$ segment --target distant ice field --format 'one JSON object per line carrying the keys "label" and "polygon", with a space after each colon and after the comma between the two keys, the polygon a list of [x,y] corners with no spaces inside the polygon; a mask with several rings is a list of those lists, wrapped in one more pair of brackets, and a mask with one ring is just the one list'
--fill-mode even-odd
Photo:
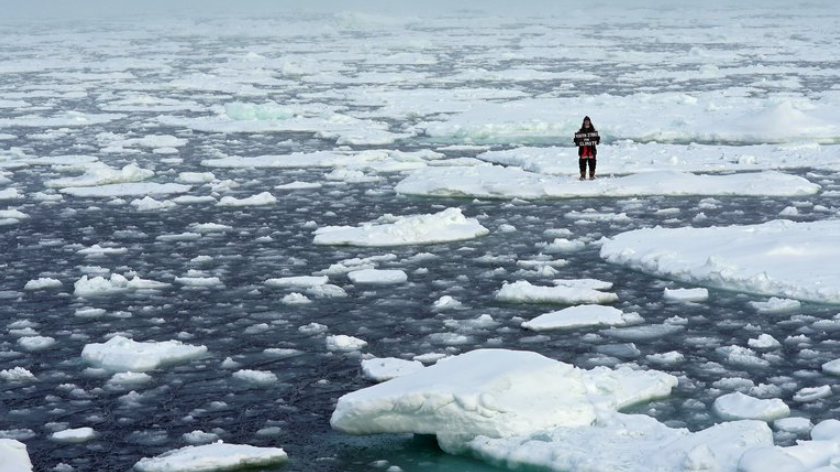
{"label": "distant ice field", "polygon": [[[821,252],[808,258],[835,263],[825,240],[840,215],[840,38],[835,11],[819,4],[787,13],[741,4],[647,10],[624,6],[593,14],[575,9],[536,17],[501,16],[479,11],[416,16],[359,12],[277,14],[273,17],[186,18],[91,20],[84,23],[0,21],[0,437],[25,444],[35,470],[129,470],[142,459],[223,439],[226,444],[284,449],[289,462],[259,470],[308,471],[501,471],[489,461],[442,453],[432,438],[405,434],[353,436],[332,430],[330,420],[338,398],[396,374],[371,373],[372,358],[426,364],[484,347],[531,351],[585,370],[600,366],[656,369],[680,379],[670,396],[624,409],[697,432],[724,420],[714,407],[716,399],[738,392],[761,400],[778,400],[813,424],[835,417],[840,401],[829,388],[837,382],[838,287],[797,286],[799,277],[781,288],[766,281],[757,262],[748,275],[756,283],[726,283],[739,278],[724,263],[710,276],[703,271],[739,229],[714,231],[712,227],[820,227],[820,238],[809,238],[807,229],[773,247],[791,258],[819,239]],[[605,143],[599,147],[598,180],[580,182],[571,137],[585,114],[591,116]],[[790,445],[809,436],[806,420],[770,423],[777,445]],[[593,280],[611,286],[598,309],[565,311]],[[673,296],[708,289],[705,297]]]}

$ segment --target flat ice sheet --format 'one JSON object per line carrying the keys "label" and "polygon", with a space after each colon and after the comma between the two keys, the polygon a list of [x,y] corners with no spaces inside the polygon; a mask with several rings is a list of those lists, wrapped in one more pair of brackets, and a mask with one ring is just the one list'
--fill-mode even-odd
{"label": "flat ice sheet", "polygon": [[687,282],[746,292],[825,303],[840,303],[840,273],[836,269],[840,263],[840,247],[836,244],[840,235],[840,221],[795,222],[787,220],[778,220],[758,225],[698,228],[649,228],[622,233],[604,241],[600,254],[608,262],[625,265],[650,273]]}
{"label": "flat ice sheet", "polygon": [[[527,172],[520,169],[497,166],[474,166],[453,168],[427,168],[416,171],[399,183],[394,189],[399,193],[410,195],[435,196],[464,196],[507,199],[520,198],[562,198],[608,196],[682,195],[765,195],[786,196],[811,195],[819,192],[820,186],[800,177],[773,171],[743,173],[728,175],[700,175],[670,171],[647,172],[620,177],[601,177],[594,181],[580,181],[575,178],[561,177]],[[570,162],[570,166],[576,166],[577,162]]]}
{"label": "flat ice sheet", "polygon": [[247,445],[227,444],[220,442],[199,446],[189,446],[168,452],[152,458],[143,458],[135,464],[134,469],[139,472],[208,472],[232,470],[253,467],[262,467],[285,463],[289,457],[281,448],[259,447]]}

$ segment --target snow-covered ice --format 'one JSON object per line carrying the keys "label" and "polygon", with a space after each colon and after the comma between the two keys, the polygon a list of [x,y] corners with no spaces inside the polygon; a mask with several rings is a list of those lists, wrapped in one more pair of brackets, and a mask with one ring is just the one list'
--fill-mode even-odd
{"label": "snow-covered ice", "polygon": [[785,417],[790,414],[790,409],[781,399],[760,399],[748,396],[739,392],[734,392],[720,397],[715,400],[713,407],[715,413],[725,420],[746,419],[750,419],[766,421],[770,421]]}
{"label": "snow-covered ice", "polygon": [[355,284],[368,285],[385,285],[398,284],[406,282],[408,278],[404,271],[393,269],[388,270],[372,269],[364,269],[350,272],[347,275],[351,282]]}
{"label": "snow-covered ice", "polygon": [[288,460],[288,456],[283,449],[270,447],[257,447],[248,445],[230,444],[220,442],[199,446],[188,446],[150,458],[143,458],[134,465],[134,469],[140,472],[193,472],[197,471],[206,472],[221,471],[253,467],[264,467],[284,463]]}
{"label": "snow-covered ice", "polygon": [[654,171],[617,177],[602,177],[593,182],[524,171],[520,169],[489,165],[457,168],[442,168],[432,167],[415,171],[397,185],[395,191],[408,195],[437,196],[465,196],[508,199],[566,198],[583,197],[666,195],[749,195],[800,196],[817,194],[821,187],[800,177],[773,171],[724,175],[704,175],[670,171]]}
{"label": "snow-covered ice", "polygon": [[459,208],[449,208],[438,213],[421,215],[401,216],[386,215],[372,222],[355,227],[347,226],[329,226],[320,228],[315,231],[314,243],[320,245],[342,245],[383,247],[405,245],[430,244],[471,239],[489,234],[489,230],[481,225],[476,219],[465,217]]}
{"label": "snow-covered ice", "polygon": [[605,240],[601,248],[601,257],[612,263],[622,264],[640,270],[690,283],[699,283],[732,290],[827,303],[840,303],[840,272],[834,270],[835,263],[840,263],[840,249],[835,243],[840,233],[840,220],[801,222],[778,220],[756,225],[697,228],[651,228],[625,232]]}
{"label": "snow-covered ice", "polygon": [[533,319],[522,323],[522,327],[534,331],[543,331],[561,329],[569,329],[594,326],[621,326],[631,323],[636,323],[644,321],[637,313],[626,313],[613,307],[598,305],[578,305],[561,310],[543,314]]}
{"label": "snow-covered ice", "polygon": [[30,458],[27,452],[27,448],[25,444],[21,442],[12,439],[0,438],[0,455],[3,459],[0,463],[0,472],[33,472],[33,467]]}
{"label": "snow-covered ice", "polygon": [[424,367],[422,363],[416,360],[409,361],[397,358],[372,358],[362,360],[362,371],[365,377],[375,381],[380,382],[410,374]]}
{"label": "snow-covered ice", "polygon": [[92,365],[113,371],[136,372],[144,372],[153,370],[161,366],[186,362],[204,356],[207,352],[207,347],[190,345],[175,340],[160,342],[137,342],[121,336],[115,336],[104,343],[97,343],[87,344],[84,348],[81,355],[84,360]]}
{"label": "snow-covered ice", "polygon": [[599,370],[587,372],[532,352],[500,349],[480,349],[440,361],[436,364],[386,382],[345,395],[340,398],[331,419],[332,426],[339,430],[355,434],[411,432],[422,434],[434,434],[443,442],[469,440],[477,436],[503,437],[560,426],[578,426],[592,424],[600,409],[613,410],[649,399],[668,395],[677,382],[673,376],[657,372]]}
{"label": "snow-covered ice", "polygon": [[580,283],[571,282],[554,286],[542,286],[534,285],[527,281],[519,281],[507,283],[496,293],[496,300],[514,303],[549,303],[574,305],[579,304],[608,304],[618,301],[618,296],[614,293],[600,291],[584,281]]}

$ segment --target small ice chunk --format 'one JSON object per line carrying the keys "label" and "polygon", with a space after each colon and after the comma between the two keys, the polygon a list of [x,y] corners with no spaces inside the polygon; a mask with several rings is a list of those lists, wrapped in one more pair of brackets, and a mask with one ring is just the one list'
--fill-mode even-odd
{"label": "small ice chunk", "polygon": [[181,172],[179,174],[178,181],[182,183],[189,184],[200,184],[212,182],[216,179],[215,175],[211,172]]}
{"label": "small ice chunk", "polygon": [[152,458],[143,458],[134,465],[134,469],[138,472],[210,472],[231,470],[250,467],[262,467],[284,463],[288,460],[287,454],[280,448],[257,447],[246,445],[227,444],[220,442],[199,446],[189,446],[168,452]]}
{"label": "small ice chunk", "polygon": [[824,385],[817,387],[809,387],[803,388],[796,392],[793,397],[793,401],[804,402],[810,402],[831,396],[832,392],[830,385]]}
{"label": "small ice chunk", "polygon": [[659,353],[648,355],[645,357],[647,361],[653,364],[664,366],[671,366],[676,365],[685,361],[685,357],[682,353],[675,351],[670,351],[665,353]]}
{"label": "small ice chunk", "polygon": [[365,377],[377,382],[381,382],[406,375],[424,367],[422,363],[416,360],[410,361],[392,357],[390,358],[378,358],[366,359],[362,361],[362,371]]}
{"label": "small ice chunk", "polygon": [[687,302],[699,302],[707,300],[709,295],[708,290],[704,288],[682,289],[674,289],[664,288],[664,298],[667,300],[671,300]]}
{"label": "small ice chunk", "polygon": [[247,369],[241,369],[232,374],[233,378],[240,380],[253,385],[262,386],[270,385],[276,383],[278,379],[274,373],[267,371],[263,371]]}
{"label": "small ice chunk", "polygon": [[24,286],[24,290],[30,290],[59,289],[63,286],[62,282],[59,280],[46,277],[48,278],[40,278],[28,281]]}
{"label": "small ice chunk", "polygon": [[35,380],[35,376],[28,370],[22,367],[17,366],[11,369],[1,370],[0,373],[0,380],[11,382],[15,382],[28,381]]}
{"label": "small ice chunk", "polygon": [[400,270],[361,269],[363,270],[353,271],[347,274],[351,282],[355,284],[374,285],[385,285],[398,284],[406,282],[408,278],[405,272]]}
{"label": "small ice chunk", "polygon": [[264,282],[267,286],[276,288],[289,287],[309,287],[327,284],[330,279],[326,276],[295,276],[293,277],[286,277],[269,279]]}
{"label": "small ice chunk", "polygon": [[437,311],[456,310],[465,307],[462,303],[453,297],[448,295],[444,295],[433,303],[432,310]]}
{"label": "small ice chunk", "polygon": [[326,348],[331,351],[346,352],[358,351],[365,347],[368,343],[361,339],[346,335],[332,335],[326,337]]}
{"label": "small ice chunk", "polygon": [[788,416],[791,413],[789,408],[781,399],[758,399],[738,392],[734,392],[717,398],[713,405],[713,409],[716,414],[722,418],[728,420],[751,419],[766,421],[770,421]]}
{"label": "small ice chunk", "polygon": [[773,349],[781,346],[781,343],[772,336],[768,334],[764,333],[755,338],[748,340],[748,344],[751,348],[758,349]]}
{"label": "small ice chunk", "polygon": [[54,338],[47,336],[25,336],[18,339],[17,343],[21,346],[21,348],[29,352],[34,352],[44,350],[53,346],[56,342]]}
{"label": "small ice chunk", "polygon": [[760,313],[784,313],[798,310],[801,306],[801,301],[796,300],[772,297],[767,302],[748,302],[754,309]]}
{"label": "small ice chunk", "polygon": [[496,294],[496,300],[515,303],[541,303],[580,304],[584,303],[593,304],[608,304],[618,300],[618,296],[613,293],[603,292],[589,288],[576,286],[572,284],[552,287],[536,286],[527,281],[517,281],[503,286]]}
{"label": "small ice chunk", "polygon": [[184,433],[182,437],[184,441],[191,445],[198,445],[216,442],[219,440],[219,435],[215,433],[210,433],[199,430],[196,430],[189,433]]}
{"label": "small ice chunk", "polygon": [[289,294],[284,296],[281,301],[285,304],[290,305],[308,304],[313,302],[309,298],[302,294],[295,292]]}
{"label": "small ice chunk", "polygon": [[560,329],[568,329],[593,326],[622,326],[630,323],[644,321],[637,313],[626,313],[613,307],[598,305],[578,305],[561,310],[544,314],[521,324],[523,328],[535,331],[542,331]]}
{"label": "small ice chunk", "polygon": [[82,351],[82,358],[92,365],[114,371],[122,371],[143,372],[153,370],[163,365],[168,365],[185,362],[204,356],[207,351],[206,346],[195,346],[182,343],[176,340],[160,342],[137,342],[118,335],[101,344],[87,344]]}
{"label": "small ice chunk", "polygon": [[476,238],[488,234],[489,230],[481,225],[475,218],[466,218],[459,208],[449,208],[436,214],[428,214],[404,216],[386,215],[377,220],[358,227],[342,226],[331,226],[319,228],[315,232],[314,244],[319,245],[344,245],[381,247],[449,242]]}
{"label": "small ice chunk", "polygon": [[83,428],[69,429],[53,433],[50,437],[51,440],[61,443],[70,444],[75,444],[87,442],[96,436],[96,432],[90,427],[81,427]]}
{"label": "small ice chunk", "polygon": [[231,196],[222,197],[217,204],[217,206],[230,207],[259,206],[273,205],[278,201],[270,192],[262,192],[262,193],[241,199]]}
{"label": "small ice chunk", "polygon": [[831,375],[836,375],[840,376],[840,359],[836,359],[822,364],[822,370],[827,373]]}

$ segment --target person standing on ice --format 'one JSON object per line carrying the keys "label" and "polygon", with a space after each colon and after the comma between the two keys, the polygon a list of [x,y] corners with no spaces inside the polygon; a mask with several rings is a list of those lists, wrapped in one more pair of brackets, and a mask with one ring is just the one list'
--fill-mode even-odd
{"label": "person standing on ice", "polygon": [[600,143],[600,138],[589,117],[585,115],[581,128],[575,133],[574,142],[578,148],[580,176],[580,180],[585,180],[587,163],[589,167],[589,179],[594,180],[595,176],[597,149],[596,145]]}

